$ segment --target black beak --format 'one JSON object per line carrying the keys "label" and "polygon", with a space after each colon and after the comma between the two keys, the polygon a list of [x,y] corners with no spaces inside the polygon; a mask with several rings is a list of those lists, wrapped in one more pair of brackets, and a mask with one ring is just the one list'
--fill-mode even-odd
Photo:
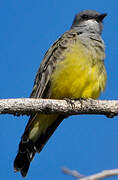
{"label": "black beak", "polygon": [[97,20],[102,22],[103,20],[107,15],[107,13],[102,14],[98,15]]}

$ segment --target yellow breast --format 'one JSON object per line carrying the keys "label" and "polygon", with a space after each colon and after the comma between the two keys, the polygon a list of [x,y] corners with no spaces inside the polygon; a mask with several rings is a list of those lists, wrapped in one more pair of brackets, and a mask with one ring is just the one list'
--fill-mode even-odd
{"label": "yellow breast", "polygon": [[[75,98],[73,99],[80,98],[90,98],[97,99],[100,94],[100,92],[104,90],[106,82],[106,72],[105,70],[103,61],[101,61],[101,55],[97,54],[92,54],[92,52],[87,51],[85,47],[79,42],[79,43],[74,44],[69,51],[64,54],[65,59],[58,62],[55,70],[52,75],[51,79],[52,83],[51,94],[51,98],[57,99],[70,98]],[[104,58],[104,54],[103,52],[103,56]]]}

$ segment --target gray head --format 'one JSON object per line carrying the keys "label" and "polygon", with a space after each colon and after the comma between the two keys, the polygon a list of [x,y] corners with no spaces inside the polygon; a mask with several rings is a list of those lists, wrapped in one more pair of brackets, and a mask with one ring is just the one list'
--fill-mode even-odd
{"label": "gray head", "polygon": [[92,33],[96,33],[101,34],[102,30],[102,25],[103,27],[102,23],[104,18],[107,14],[106,13],[102,14],[98,13],[97,11],[91,10],[85,10],[83,11],[82,11],[78,14],[76,15],[72,25],[71,28],[71,29],[75,29],[80,33],[85,33],[83,32]]}

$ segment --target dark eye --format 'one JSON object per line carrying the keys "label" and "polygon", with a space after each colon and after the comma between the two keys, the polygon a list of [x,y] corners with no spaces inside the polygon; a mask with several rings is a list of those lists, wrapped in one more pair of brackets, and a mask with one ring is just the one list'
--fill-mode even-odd
{"label": "dark eye", "polygon": [[88,15],[84,14],[81,16],[83,19],[87,19],[88,17]]}

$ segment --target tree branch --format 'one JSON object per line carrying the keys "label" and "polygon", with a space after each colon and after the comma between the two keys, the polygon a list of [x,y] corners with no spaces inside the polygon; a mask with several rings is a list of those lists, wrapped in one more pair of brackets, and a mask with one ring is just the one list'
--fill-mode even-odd
{"label": "tree branch", "polygon": [[79,180],[99,180],[107,177],[116,176],[117,175],[118,177],[118,169],[106,170],[100,172],[89,176],[84,176],[79,173],[75,170],[70,170],[66,168],[62,168],[63,173],[69,175],[70,175]]}
{"label": "tree branch", "polygon": [[59,113],[67,115],[87,114],[94,114],[101,115],[105,115],[110,118],[115,116],[118,115],[118,100],[95,100],[91,99],[83,100],[85,99],[77,100],[58,100],[44,99],[24,98],[18,98],[16,99],[0,99],[0,114],[5,114],[22,115],[30,115],[30,114],[38,112],[43,113]]}

